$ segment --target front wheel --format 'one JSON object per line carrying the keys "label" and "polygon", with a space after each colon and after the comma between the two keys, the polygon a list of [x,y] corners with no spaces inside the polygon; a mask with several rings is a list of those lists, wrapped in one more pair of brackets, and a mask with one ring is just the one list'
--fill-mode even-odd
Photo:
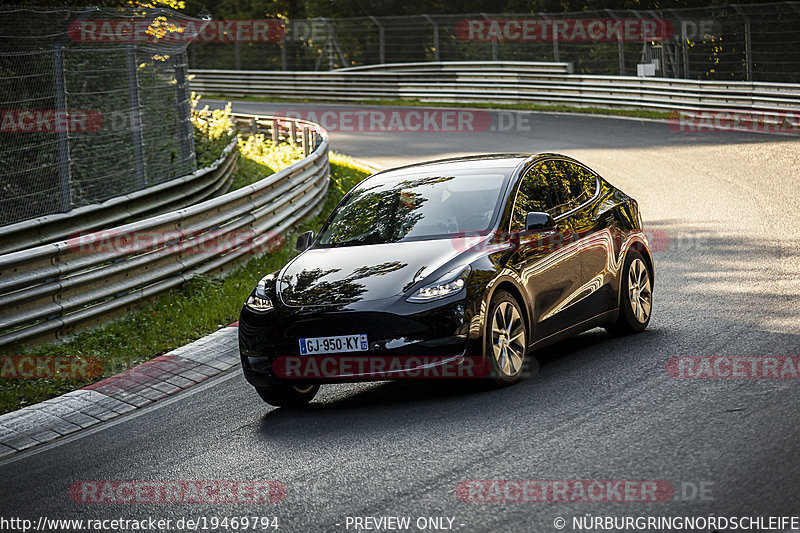
{"label": "front wheel", "polygon": [[618,322],[611,326],[606,328],[608,332],[614,335],[624,335],[641,332],[648,326],[650,320],[652,308],[652,277],[643,256],[635,250],[629,250],[627,255],[620,285],[620,306]]}
{"label": "front wheel", "polygon": [[265,402],[276,407],[300,407],[310,402],[315,396],[319,389],[319,385],[302,385],[274,384],[267,387],[257,387],[256,391]]}
{"label": "front wheel", "polygon": [[523,316],[517,301],[509,292],[499,291],[492,299],[487,324],[490,329],[486,337],[487,341],[486,353],[489,360],[491,371],[491,376],[497,385],[509,385],[516,382],[521,378],[523,366],[525,359],[527,343],[527,330]]}

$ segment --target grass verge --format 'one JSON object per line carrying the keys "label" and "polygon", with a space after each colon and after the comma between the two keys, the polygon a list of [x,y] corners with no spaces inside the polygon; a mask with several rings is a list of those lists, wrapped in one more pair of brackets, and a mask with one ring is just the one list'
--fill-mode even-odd
{"label": "grass verge", "polygon": [[233,98],[221,95],[204,95],[203,98],[210,100],[267,102],[274,103],[334,104],[349,105],[380,106],[400,106],[469,108],[496,110],[511,110],[553,112],[574,113],[632,117],[637,118],[662,119],[668,118],[670,112],[651,110],[593,107],[583,107],[564,105],[551,105],[528,103],[459,102],[439,102],[423,101],[416,99],[379,99],[355,101],[319,100],[313,100],[297,98],[281,98],[248,96]]}
{"label": "grass verge", "polygon": [[[176,290],[168,292],[152,303],[114,321],[81,333],[62,343],[51,343],[22,348],[8,355],[52,356],[80,358],[95,357],[103,362],[103,376],[97,379],[81,380],[51,379],[0,379],[0,414],[42,401],[85,386],[104,377],[110,376],[204,336],[235,321],[246,297],[262,276],[277,269],[294,256],[293,235],[306,230],[318,230],[328,215],[346,192],[370,173],[352,162],[348,157],[331,153],[331,183],[321,211],[317,216],[305,220],[302,225],[286,236],[286,242],[280,250],[263,256],[255,256],[223,276],[197,276]],[[263,172],[267,164],[242,158],[243,162],[251,161],[254,169]]]}

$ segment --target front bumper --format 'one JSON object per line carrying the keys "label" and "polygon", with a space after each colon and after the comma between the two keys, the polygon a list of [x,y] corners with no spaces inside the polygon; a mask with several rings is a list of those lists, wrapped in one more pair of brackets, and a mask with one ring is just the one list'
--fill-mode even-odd
{"label": "front bumper", "polygon": [[[470,372],[482,356],[482,338],[476,325],[480,320],[481,305],[470,303],[479,300],[468,288],[460,296],[426,304],[412,304],[399,299],[390,301],[362,302],[355,308],[345,309],[276,307],[274,312],[259,315],[244,307],[239,319],[239,342],[243,373],[248,381],[257,388],[283,382],[321,383],[409,378],[460,377],[465,369]],[[347,335],[367,334],[368,351],[305,356],[300,354],[299,338]]]}

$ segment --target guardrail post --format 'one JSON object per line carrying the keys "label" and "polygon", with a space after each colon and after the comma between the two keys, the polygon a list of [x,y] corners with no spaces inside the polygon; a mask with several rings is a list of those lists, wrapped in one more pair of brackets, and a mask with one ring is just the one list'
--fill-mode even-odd
{"label": "guardrail post", "polygon": [[304,124],[301,131],[302,139],[302,150],[304,158],[308,156],[310,152],[309,147],[309,137],[308,132],[309,134],[308,128]]}
{"label": "guardrail post", "polygon": [[138,188],[142,189],[146,187],[146,173],[144,155],[144,148],[143,131],[141,115],[141,105],[139,97],[136,59],[135,52],[135,47],[132,45],[126,45],[126,61],[128,73],[129,105],[131,116],[130,118],[136,183]]}
{"label": "guardrail post", "polygon": [[386,62],[385,53],[385,30],[383,25],[378,21],[376,17],[370,16],[371,21],[377,26],[379,33],[379,63],[383,64]]}
{"label": "guardrail post", "polygon": [[273,119],[271,122],[271,136],[273,147],[277,145],[279,141],[279,124],[277,119]]}
{"label": "guardrail post", "polygon": [[[58,166],[59,180],[60,206],[62,213],[72,210],[71,187],[71,170],[68,132],[60,127],[57,136]],[[64,58],[63,56],[64,50],[63,46],[58,46],[54,49],[53,60],[54,84],[57,110],[67,112]]]}
{"label": "guardrail post", "polygon": [[440,61],[439,40],[439,36],[438,25],[432,19],[428,14],[422,14],[422,17],[432,26],[433,32],[433,38],[434,61],[438,62]]}
{"label": "guardrail post", "polygon": [[294,145],[297,144],[297,124],[295,121],[291,121],[290,124],[290,144]]}
{"label": "guardrail post", "polygon": [[251,132],[251,136],[253,136],[257,135],[258,131],[258,127],[256,118],[251,118],[249,122]]}

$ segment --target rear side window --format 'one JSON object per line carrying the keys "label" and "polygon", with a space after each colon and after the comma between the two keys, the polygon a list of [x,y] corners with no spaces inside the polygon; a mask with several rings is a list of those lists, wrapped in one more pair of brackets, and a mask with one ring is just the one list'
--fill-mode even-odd
{"label": "rear side window", "polygon": [[555,184],[559,189],[559,194],[563,200],[565,211],[570,210],[588,201],[595,195],[597,183],[596,176],[593,172],[582,166],[568,161],[553,161],[558,179]]}
{"label": "rear side window", "polygon": [[513,210],[511,227],[512,231],[518,231],[524,228],[526,214],[533,211],[546,212],[556,217],[565,213],[584,203],[593,197],[596,191],[596,175],[588,169],[572,162],[561,160],[551,160],[539,163],[530,168],[525,174],[520,184]]}

